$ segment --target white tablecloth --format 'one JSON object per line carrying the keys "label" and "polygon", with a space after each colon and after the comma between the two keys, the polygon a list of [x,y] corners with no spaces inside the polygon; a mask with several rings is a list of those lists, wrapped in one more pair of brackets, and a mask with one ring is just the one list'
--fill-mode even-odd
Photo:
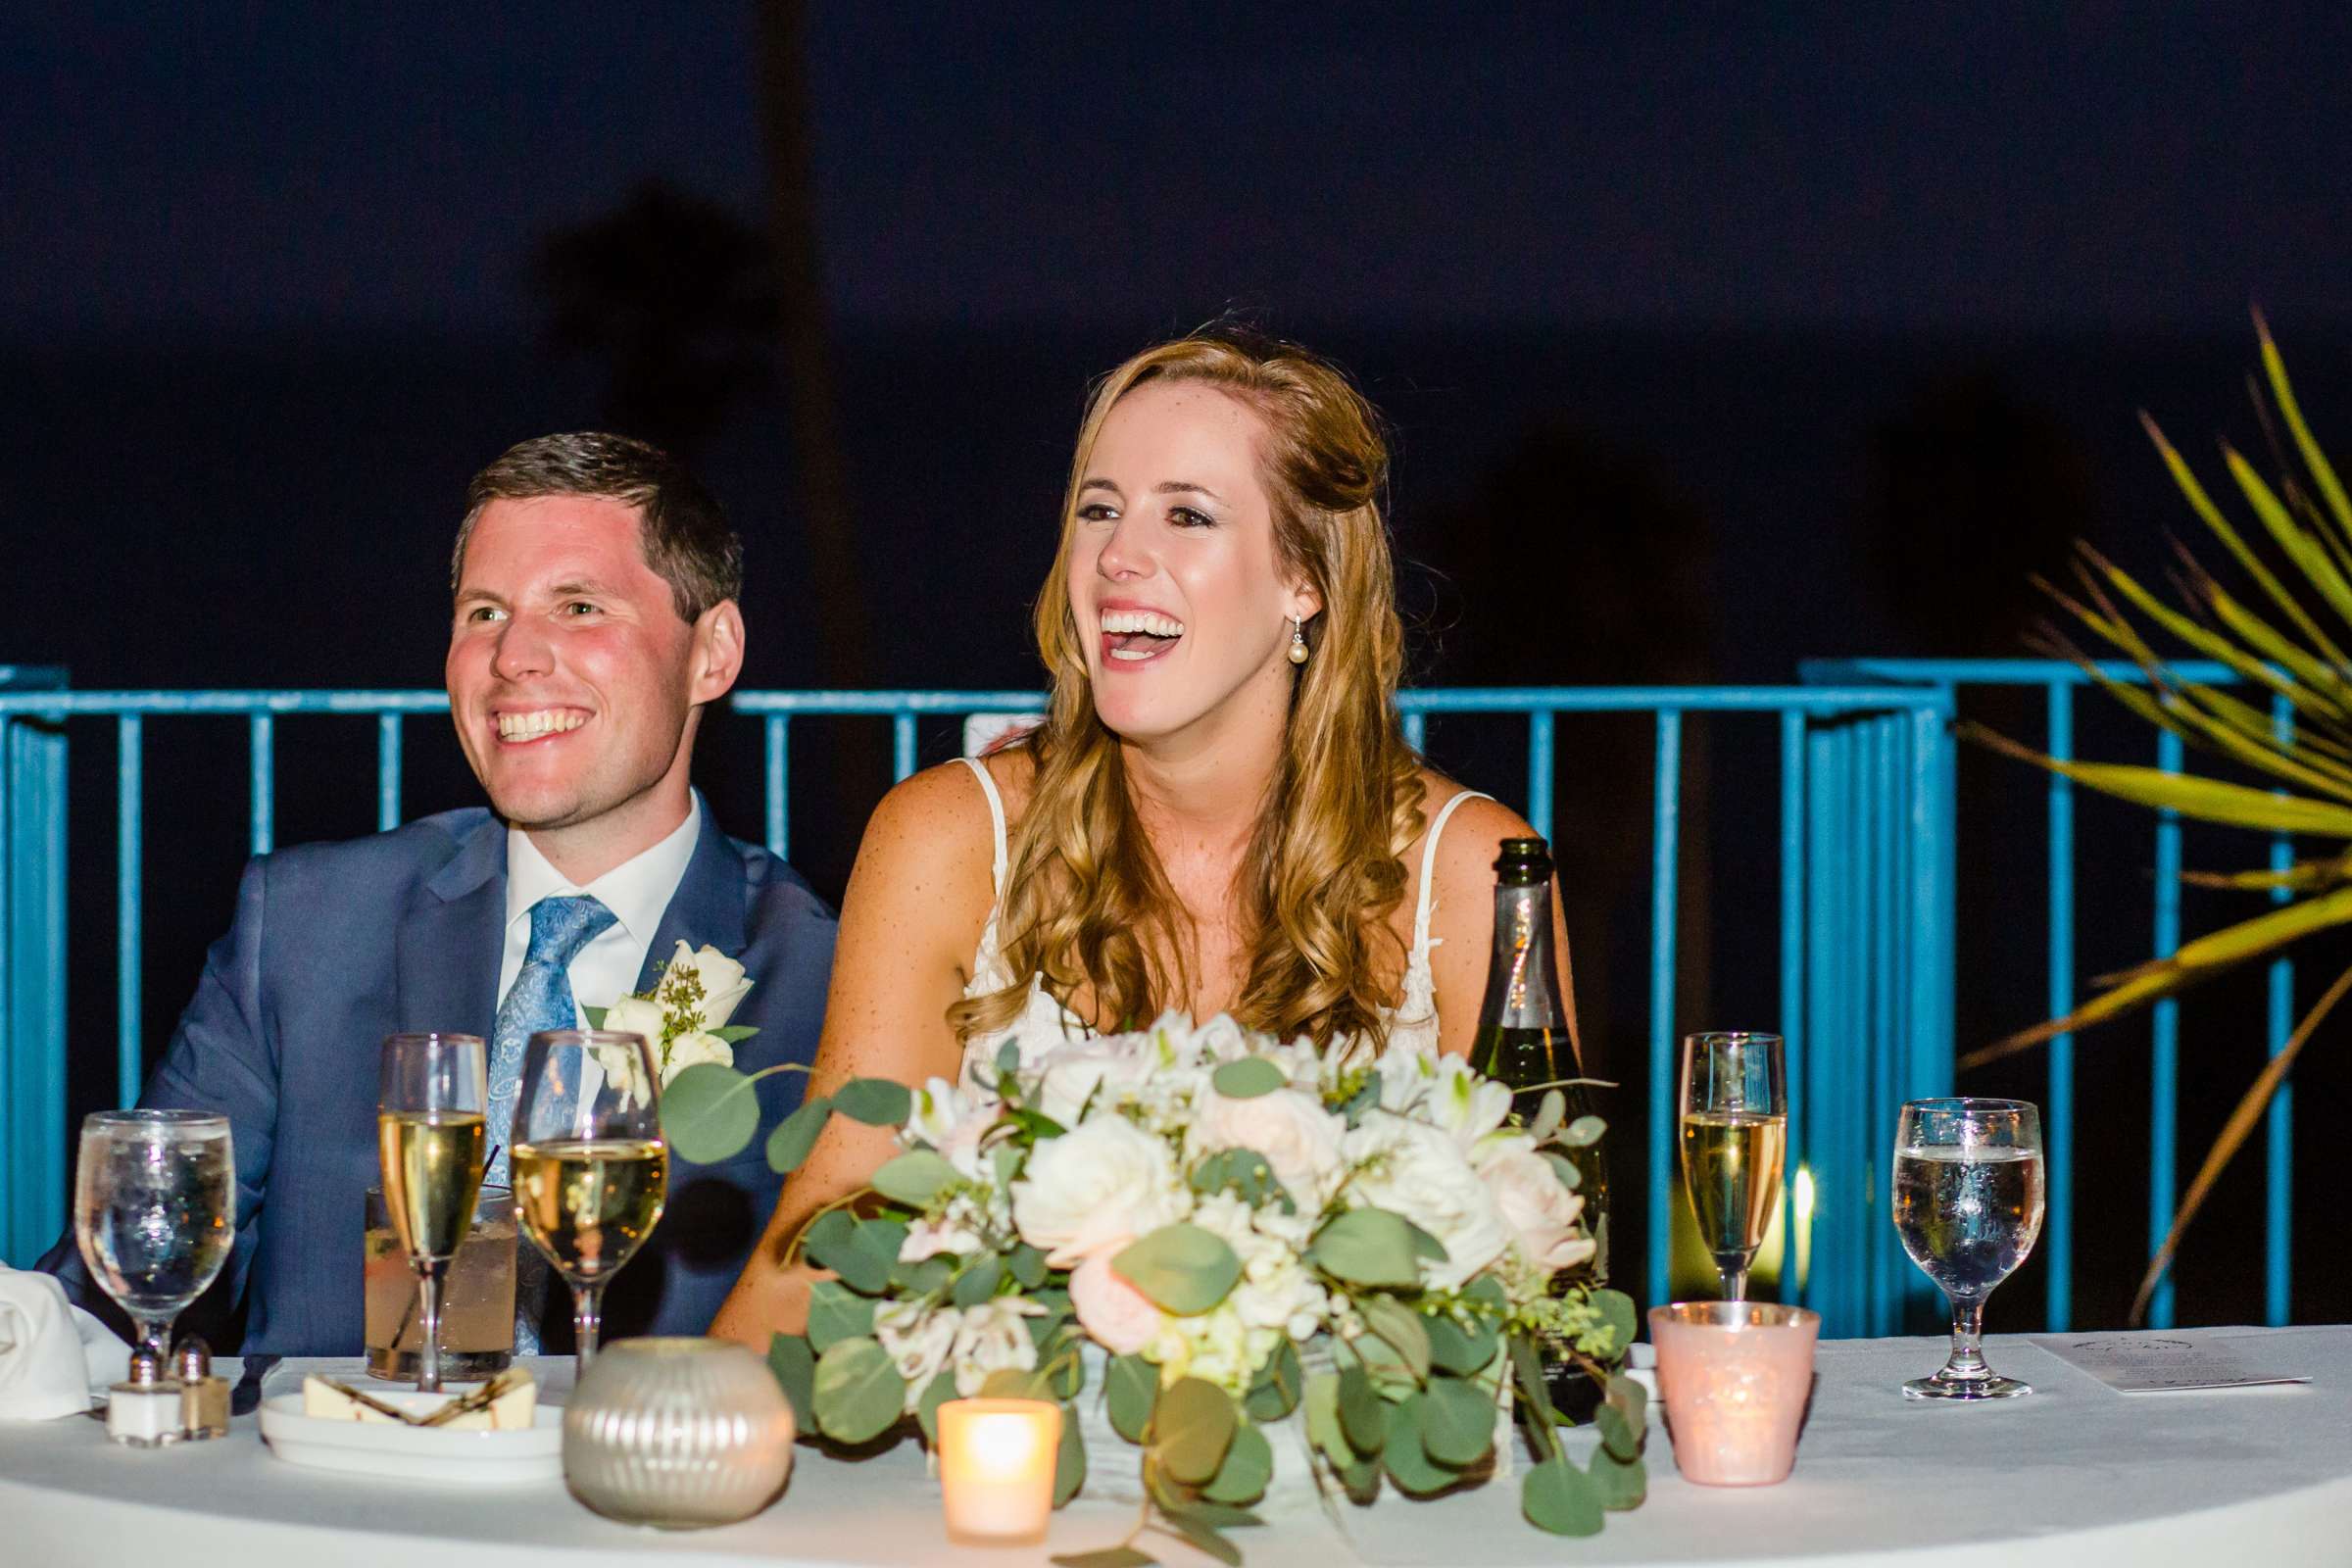
{"label": "white tablecloth", "polygon": [[[2352,1563],[2352,1327],[2253,1331],[2262,1360],[2313,1375],[2311,1386],[2123,1396],[2017,1338],[1990,1342],[1992,1363],[2036,1385],[2034,1396],[1974,1408],[1905,1402],[1896,1385],[1938,1364],[1941,1342],[1920,1339],[1824,1343],[1816,1396],[1792,1479],[1769,1490],[1690,1487],[1675,1473],[1664,1432],[1651,1432],[1649,1500],[1595,1539],[1563,1543],[1523,1524],[1511,1485],[1424,1504],[1387,1498],[1373,1510],[1347,1509],[1344,1534],[1315,1514],[1235,1534],[1253,1568],[1332,1565],[1640,1563],[1905,1565],[2184,1565],[2260,1568]],[[587,1512],[556,1483],[502,1491],[402,1488],[300,1468],[272,1458],[247,1416],[226,1440],[145,1452],[109,1446],[94,1419],[0,1428],[0,1563],[54,1568],[79,1563],[349,1568],[526,1564],[593,1568],[662,1558],[715,1565],[1043,1562],[1046,1551],[961,1552],[945,1542],[935,1488],[913,1444],[858,1464],[831,1462],[803,1446],[787,1494],[757,1519],[721,1530],[670,1535],[622,1527]],[[1049,1551],[1084,1550],[1118,1541],[1132,1512],[1082,1503],[1056,1517]],[[1149,1544],[1172,1568],[1208,1562],[1190,1548],[1154,1538]]]}

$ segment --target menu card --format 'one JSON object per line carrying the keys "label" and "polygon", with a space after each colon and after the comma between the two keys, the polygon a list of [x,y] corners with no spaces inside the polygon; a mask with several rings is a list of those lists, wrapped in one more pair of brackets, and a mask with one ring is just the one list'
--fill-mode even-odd
{"label": "menu card", "polygon": [[2268,1341],[2190,1330],[2171,1333],[2118,1333],[2032,1337],[2032,1343],[2120,1392],[2128,1394],[2234,1388],[2311,1382],[2310,1375],[2278,1370],[2261,1351],[2274,1348]]}

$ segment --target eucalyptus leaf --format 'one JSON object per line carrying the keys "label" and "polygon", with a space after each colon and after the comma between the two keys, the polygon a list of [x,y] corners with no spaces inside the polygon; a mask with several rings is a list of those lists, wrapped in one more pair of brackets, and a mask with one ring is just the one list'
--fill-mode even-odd
{"label": "eucalyptus leaf", "polygon": [[1267,1438],[1256,1426],[1246,1421],[1237,1427],[1226,1455],[1217,1473],[1204,1490],[1203,1495],[1215,1503],[1246,1504],[1261,1498],[1272,1476],[1273,1452]]}
{"label": "eucalyptus leaf", "polygon": [[1647,1394],[1642,1385],[1622,1374],[1615,1374],[1606,1379],[1605,1397],[1610,1405],[1618,1409],[1637,1432],[1645,1430]]}
{"label": "eucalyptus leaf", "polygon": [[1163,1309],[1180,1317],[1205,1313],[1225,1299],[1242,1274],[1241,1260],[1224,1239],[1199,1226],[1181,1222],[1162,1227],[1130,1244],[1112,1258],[1113,1271]]}
{"label": "eucalyptus leaf", "polygon": [[1594,1424],[1607,1454],[1620,1462],[1629,1462],[1641,1457],[1643,1432],[1630,1423],[1621,1409],[1605,1402],[1594,1411]]}
{"label": "eucalyptus leaf", "polygon": [[995,1056],[995,1065],[1000,1076],[1014,1072],[1021,1066],[1021,1051],[1017,1039],[1008,1038],[1000,1045]]}
{"label": "eucalyptus leaf", "polygon": [[686,1067],[661,1091],[660,1115],[663,1136],[669,1148],[680,1159],[706,1165],[731,1158],[748,1147],[760,1127],[760,1106],[749,1077],[728,1066],[707,1061]]}
{"label": "eucalyptus leaf", "polygon": [[1167,1512],[1167,1524],[1196,1547],[1231,1568],[1241,1568],[1243,1557],[1241,1551],[1212,1526],[1180,1513]]}
{"label": "eucalyptus leaf", "polygon": [[1246,1056],[1222,1063],[1211,1075],[1211,1084],[1217,1094],[1227,1099],[1238,1100],[1259,1098],[1288,1086],[1288,1079],[1276,1063],[1263,1057]]}
{"label": "eucalyptus leaf", "polygon": [[1104,1373],[1104,1397],[1113,1429],[1125,1440],[1140,1445],[1148,1441],[1152,1416],[1159,1392],[1158,1368],[1137,1354],[1126,1354],[1111,1358]]}
{"label": "eucalyptus leaf", "polygon": [[703,1031],[731,1046],[742,1043],[760,1032],[757,1026],[727,1025]]}
{"label": "eucalyptus leaf", "polygon": [[1308,1437],[1312,1446],[1327,1456],[1336,1469],[1354,1462],[1357,1457],[1347,1440],[1339,1415],[1339,1374],[1332,1372],[1316,1372],[1306,1379],[1301,1399],[1305,1411]]}
{"label": "eucalyptus leaf", "polygon": [[1493,1362],[1497,1348],[1495,1331],[1484,1324],[1465,1327],[1451,1317],[1440,1314],[1427,1317],[1424,1324],[1434,1365],[1461,1376],[1476,1375]]}
{"label": "eucalyptus leaf", "polygon": [[1522,1334],[1508,1335],[1508,1348],[1517,1382],[1522,1410],[1542,1428],[1547,1429],[1554,1424],[1556,1416],[1549,1395],[1541,1354],[1531,1341]]}
{"label": "eucalyptus leaf", "polygon": [[815,1430],[813,1411],[813,1385],[815,1353],[807,1337],[775,1334],[771,1336],[767,1362],[793,1408],[796,1430],[805,1433]]}
{"label": "eucalyptus leaf", "polygon": [[581,1006],[580,1010],[588,1028],[592,1030],[602,1030],[609,1009],[604,1007]]}
{"label": "eucalyptus leaf", "polygon": [[894,1262],[889,1277],[890,1283],[902,1297],[910,1298],[934,1295],[947,1287],[955,1271],[954,1254],[939,1253],[919,1260]]}
{"label": "eucalyptus leaf", "polygon": [[837,1280],[819,1280],[811,1288],[808,1320],[808,1337],[811,1348],[820,1354],[839,1342],[872,1335],[876,1301],[854,1293]]}
{"label": "eucalyptus leaf", "polygon": [[1253,1420],[1263,1422],[1279,1420],[1289,1415],[1298,1405],[1303,1387],[1303,1373],[1295,1345],[1286,1338],[1278,1344],[1261,1368],[1244,1402],[1245,1412]]}
{"label": "eucalyptus leaf", "polygon": [[1369,1295],[1357,1298],[1357,1307],[1369,1330],[1396,1353],[1414,1383],[1425,1383],[1429,1378],[1433,1352],[1431,1341],[1422,1317],[1393,1296]]}
{"label": "eucalyptus leaf", "polygon": [[870,1185],[884,1196],[918,1210],[930,1206],[941,1194],[963,1178],[944,1156],[928,1150],[916,1149],[902,1152],[882,1164],[869,1179]]}
{"label": "eucalyptus leaf", "polygon": [[1340,1281],[1364,1288],[1410,1288],[1420,1283],[1411,1227],[1400,1216],[1379,1208],[1356,1208],[1338,1215],[1315,1234],[1307,1252],[1310,1262]]}
{"label": "eucalyptus leaf", "polygon": [[937,1426],[937,1410],[941,1404],[958,1396],[953,1369],[942,1369],[926,1386],[918,1400],[917,1417],[926,1442],[935,1448],[938,1441]]}
{"label": "eucalyptus leaf", "polygon": [[1158,1560],[1131,1546],[1115,1545],[1084,1552],[1054,1554],[1048,1559],[1058,1568],[1158,1568]]}
{"label": "eucalyptus leaf", "polygon": [[912,1108],[911,1095],[905,1085],[887,1079],[860,1078],[849,1081],[836,1090],[833,1097],[836,1108],[845,1116],[868,1125],[892,1128],[903,1127],[909,1118]]}
{"label": "eucalyptus leaf", "polygon": [[1561,1141],[1571,1148],[1589,1147],[1598,1142],[1605,1132],[1605,1124],[1600,1117],[1592,1115],[1583,1115],[1570,1122],[1561,1135]]}
{"label": "eucalyptus leaf", "polygon": [[1390,1416],[1389,1408],[1376,1392],[1369,1376],[1360,1365],[1348,1365],[1339,1375],[1339,1411],[1341,1426],[1350,1449],[1360,1455],[1379,1455],[1386,1441]]}
{"label": "eucalyptus leaf", "polygon": [[1548,1149],[1542,1151],[1543,1155],[1563,1187],[1572,1193],[1581,1189],[1582,1174],[1571,1160]]}
{"label": "eucalyptus leaf", "polygon": [[1577,1537],[1595,1535],[1603,1528],[1601,1494],[1591,1478],[1567,1459],[1564,1452],[1556,1450],[1530,1470],[1522,1489],[1522,1510],[1530,1522],[1554,1535]]}
{"label": "eucalyptus leaf", "polygon": [[1461,1480],[1459,1471],[1433,1461],[1421,1432],[1427,1409],[1425,1396],[1417,1392],[1390,1409],[1381,1457],[1382,1466],[1398,1489],[1413,1496],[1427,1496],[1443,1491]]}
{"label": "eucalyptus leaf", "polygon": [[1497,1402],[1484,1391],[1463,1379],[1441,1376],[1433,1379],[1418,1399],[1420,1436],[1423,1445],[1433,1461],[1459,1469],[1474,1463],[1492,1452]]}
{"label": "eucalyptus leaf", "polygon": [[983,1383],[979,1394],[984,1397],[1033,1400],[1041,1402],[1053,1402],[1053,1396],[1047,1382],[1036,1370],[1005,1366],[990,1373]]}
{"label": "eucalyptus leaf", "polygon": [[1001,1259],[994,1255],[984,1254],[967,1263],[956,1276],[951,1294],[951,1299],[956,1306],[967,1308],[983,1305],[994,1297],[1004,1276],[1004,1268]]}
{"label": "eucalyptus leaf", "polygon": [[1015,1281],[1025,1290],[1035,1290],[1044,1284],[1048,1271],[1044,1252],[1027,1243],[1021,1243],[1014,1249],[1007,1261],[1007,1266]]}
{"label": "eucalyptus leaf", "polygon": [[1646,1471],[1644,1462],[1639,1455],[1629,1460],[1620,1460],[1605,1450],[1595,1450],[1588,1473],[1601,1507],[1611,1511],[1624,1511],[1639,1507],[1646,1497]]}
{"label": "eucalyptus leaf", "polygon": [[1546,1090],[1539,1103],[1538,1111],[1528,1130],[1535,1141],[1540,1144],[1547,1140],[1562,1124],[1565,1117],[1566,1103],[1564,1096],[1558,1088]]}
{"label": "eucalyptus leaf", "polygon": [[771,1169],[780,1174],[791,1174],[807,1160],[831,1114],[832,1104],[830,1097],[818,1097],[804,1102],[771,1131],[765,1147],[766,1159]]}
{"label": "eucalyptus leaf", "polygon": [[838,1442],[853,1446],[867,1443],[887,1429],[903,1414],[906,1387],[887,1351],[872,1338],[858,1338],[836,1343],[816,1359],[812,1398],[820,1432]]}
{"label": "eucalyptus leaf", "polygon": [[1199,1378],[1184,1377],[1162,1392],[1152,1421],[1152,1449],[1173,1479],[1195,1488],[1208,1483],[1220,1468],[1240,1423],[1239,1413],[1231,1396],[1216,1386]]}
{"label": "eucalyptus leaf", "polygon": [[1066,1506],[1083,1487],[1087,1472],[1087,1458],[1078,1412],[1066,1402],[1062,1408],[1054,1491],[1053,1505],[1056,1509]]}
{"label": "eucalyptus leaf", "polygon": [[1638,1316],[1636,1306],[1631,1297],[1622,1292],[1605,1288],[1592,1292],[1592,1302],[1602,1314],[1606,1325],[1615,1335],[1614,1352],[1619,1358],[1636,1340],[1638,1332]]}

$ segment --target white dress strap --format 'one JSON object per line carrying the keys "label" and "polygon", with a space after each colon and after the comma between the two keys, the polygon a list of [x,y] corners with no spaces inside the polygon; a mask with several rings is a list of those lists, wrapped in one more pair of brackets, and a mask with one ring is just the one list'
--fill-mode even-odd
{"label": "white dress strap", "polygon": [[[989,806],[992,818],[994,855],[992,865],[993,888],[1000,906],[1004,897],[1008,869],[1008,838],[1005,811],[1002,798],[990,772],[982,761],[968,757],[957,759],[971,769],[978,781]],[[995,915],[992,909],[990,924],[994,924]]]}
{"label": "white dress strap", "polygon": [[1434,906],[1434,864],[1440,838],[1453,811],[1467,801],[1494,799],[1483,792],[1463,790],[1451,797],[1439,811],[1426,830],[1410,961],[1425,966],[1431,943],[1430,927]]}

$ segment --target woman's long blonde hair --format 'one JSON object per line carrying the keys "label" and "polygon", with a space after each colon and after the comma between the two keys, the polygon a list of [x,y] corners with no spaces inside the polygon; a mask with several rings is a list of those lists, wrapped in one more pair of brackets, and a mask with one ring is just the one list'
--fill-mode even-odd
{"label": "woman's long blonde hair", "polygon": [[1271,500],[1277,562],[1317,591],[1324,609],[1305,627],[1310,654],[1296,680],[1282,753],[1237,882],[1250,963],[1233,1011],[1242,1024],[1286,1038],[1380,1046],[1402,954],[1390,919],[1406,888],[1401,853],[1422,831],[1420,761],[1402,737],[1394,702],[1403,659],[1392,559],[1380,505],[1388,462],[1375,412],[1338,370],[1296,345],[1200,334],[1150,348],[1116,368],[1096,389],[1081,426],[1054,567],[1035,609],[1035,630],[1053,684],[1048,719],[1023,742],[1035,763],[1027,808],[1011,841],[1009,874],[999,921],[1010,985],[956,1004],[948,1017],[963,1041],[1006,1028],[1021,1011],[1033,979],[1065,1004],[1086,989],[1096,1028],[1141,1027],[1189,993],[1189,921],[1133,808],[1115,736],[1100,720],[1066,587],[1079,490],[1105,416],[1123,395],[1148,380],[1206,383],[1247,404],[1264,422],[1260,473]]}

